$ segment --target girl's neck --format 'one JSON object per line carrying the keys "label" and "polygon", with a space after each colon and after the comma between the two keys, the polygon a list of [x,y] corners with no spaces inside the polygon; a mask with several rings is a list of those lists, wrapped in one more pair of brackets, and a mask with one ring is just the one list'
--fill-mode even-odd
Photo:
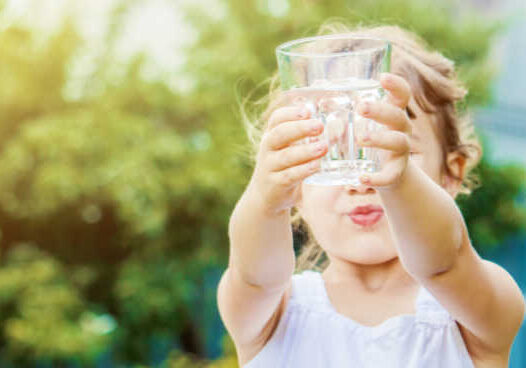
{"label": "girl's neck", "polygon": [[373,293],[402,288],[415,284],[416,281],[411,277],[403,267],[398,257],[392,259],[386,262],[378,264],[362,264],[354,263],[340,258],[330,257],[330,263],[323,273],[323,277],[326,283],[333,284],[346,284]]}

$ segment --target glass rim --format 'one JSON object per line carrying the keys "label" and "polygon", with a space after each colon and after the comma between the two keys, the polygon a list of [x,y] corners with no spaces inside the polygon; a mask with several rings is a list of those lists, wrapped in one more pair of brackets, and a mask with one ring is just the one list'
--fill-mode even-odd
{"label": "glass rim", "polygon": [[[338,34],[314,36],[301,38],[285,42],[276,47],[276,55],[282,55],[300,57],[329,57],[351,55],[357,54],[372,53],[387,48],[391,45],[390,41],[386,39],[377,37],[362,35],[349,35],[342,33],[343,34]],[[307,52],[287,51],[285,48],[298,44],[321,40],[325,39],[340,39],[371,40],[383,42],[383,46],[371,47],[361,50],[336,52],[327,54],[312,52]]]}

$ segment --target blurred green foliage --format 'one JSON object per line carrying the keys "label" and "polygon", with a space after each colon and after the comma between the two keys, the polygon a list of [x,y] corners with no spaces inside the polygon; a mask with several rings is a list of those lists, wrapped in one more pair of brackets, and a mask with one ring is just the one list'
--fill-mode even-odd
{"label": "blurred green foliage", "polygon": [[[481,254],[493,251],[500,246],[505,239],[511,234],[524,233],[526,229],[526,219],[525,196],[526,172],[525,168],[518,165],[509,164],[494,166],[485,159],[479,164],[478,171],[483,185],[469,197],[461,198],[457,201],[467,223],[471,239],[474,245]],[[488,138],[481,133],[482,146],[489,148]],[[522,204],[518,202],[522,197]]]}
{"label": "blurred green foliage", "polygon": [[[166,351],[174,350],[162,366],[236,367],[235,349],[227,335],[223,336],[225,357],[216,361],[198,360],[204,356],[210,321],[215,316],[215,288],[208,283],[211,272],[225,267],[228,255],[227,227],[230,214],[252,173],[237,101],[248,96],[253,102],[266,93],[265,81],[276,71],[274,48],[283,41],[315,33],[322,22],[334,16],[351,23],[396,23],[415,31],[456,62],[470,89],[469,105],[490,102],[490,82],[494,72],[486,61],[491,38],[503,25],[478,18],[460,19],[451,5],[409,0],[385,1],[262,1],[233,0],[221,3],[224,15],[209,14],[207,8],[187,5],[185,13],[197,33],[197,40],[187,51],[188,58],[184,72],[192,87],[179,93],[162,81],[144,80],[142,72],[148,56],[139,55],[124,66],[115,62],[112,52],[115,38],[122,28],[122,16],[135,2],[124,2],[115,9],[102,57],[96,59],[91,76],[74,99],[70,96],[72,64],[87,45],[78,34],[74,20],[66,19],[57,32],[45,39],[26,26],[15,24],[0,32],[0,177],[0,219],[2,263],[0,270],[0,362],[2,366],[32,367],[37,359],[54,365],[77,364],[93,366],[101,355],[109,354],[114,363],[144,367],[152,362],[152,347],[160,341],[169,341]],[[505,237],[524,227],[524,211],[513,202],[524,181],[524,170],[518,167],[492,167],[484,160],[480,170],[483,186],[469,198],[460,200],[473,242],[480,249],[497,246]]]}
{"label": "blurred green foliage", "polygon": [[64,266],[50,255],[30,244],[18,243],[9,254],[0,271],[0,318],[3,328],[2,344],[4,352],[8,353],[10,359],[18,365],[29,364],[36,358],[69,358],[73,356],[86,361],[95,353],[101,352],[110,340],[104,334],[106,326],[101,326],[101,321],[95,312],[91,311],[87,302],[82,295],[82,291],[89,277],[84,270],[78,269],[68,275]]}
{"label": "blurred green foliage", "polygon": [[229,335],[224,335],[222,339],[222,348],[224,356],[216,360],[204,359],[186,354],[180,351],[173,351],[170,355],[162,364],[162,368],[190,368],[188,367],[197,368],[238,368],[239,366],[238,360],[236,354],[235,345]]}

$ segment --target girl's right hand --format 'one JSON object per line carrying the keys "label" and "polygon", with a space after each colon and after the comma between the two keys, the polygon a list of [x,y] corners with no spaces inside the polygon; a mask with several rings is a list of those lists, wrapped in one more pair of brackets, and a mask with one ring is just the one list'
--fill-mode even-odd
{"label": "girl's right hand", "polygon": [[306,108],[297,106],[287,106],[275,110],[270,117],[265,131],[262,137],[257,155],[255,168],[249,185],[259,199],[264,211],[271,216],[281,214],[285,211],[289,211],[297,202],[300,197],[301,183],[305,178],[320,170],[320,158],[327,153],[327,144],[321,139],[314,143],[302,144],[295,144],[299,140],[309,137],[318,136],[322,133],[324,128],[321,121],[314,119],[310,119],[310,113]]}

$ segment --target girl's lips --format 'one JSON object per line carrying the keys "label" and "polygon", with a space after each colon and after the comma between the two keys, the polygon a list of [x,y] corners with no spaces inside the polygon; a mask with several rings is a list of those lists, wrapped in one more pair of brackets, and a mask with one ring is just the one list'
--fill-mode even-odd
{"label": "girl's lips", "polygon": [[373,211],[366,214],[349,214],[349,216],[353,222],[359,225],[364,226],[371,226],[378,222],[382,217],[383,215],[383,211]]}

